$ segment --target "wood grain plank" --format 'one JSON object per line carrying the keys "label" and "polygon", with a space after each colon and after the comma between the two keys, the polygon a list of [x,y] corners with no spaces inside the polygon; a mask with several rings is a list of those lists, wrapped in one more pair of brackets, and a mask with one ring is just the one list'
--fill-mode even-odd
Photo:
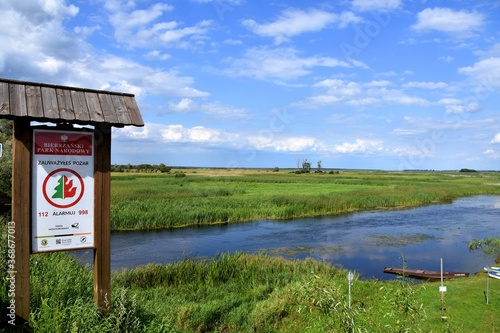
{"label": "wood grain plank", "polygon": [[145,126],[134,96],[130,94],[122,94],[97,90],[66,87],[62,86],[0,79],[0,114],[11,118],[28,116],[38,120],[50,120],[55,121],[62,120],[84,124],[110,124],[114,126],[124,126],[128,125]]}
{"label": "wood grain plank", "polygon": [[60,117],[61,119],[68,120],[73,120],[75,119],[75,115],[74,108],[72,100],[71,91],[67,89],[56,89],[57,100],[59,109]]}
{"label": "wood grain plank", "polygon": [[112,95],[111,97],[113,104],[114,109],[117,117],[117,122],[120,124],[126,125],[130,125],[132,122],[123,96],[119,95]]}
{"label": "wood grain plank", "polygon": [[110,94],[103,94],[99,93],[98,96],[99,96],[99,100],[101,104],[101,108],[103,113],[105,122],[112,124],[117,124],[118,120],[116,115]]}
{"label": "wood grain plank", "polygon": [[9,88],[9,84],[6,82],[0,82],[0,115],[10,115],[10,107]]}
{"label": "wood grain plank", "polygon": [[[32,132],[30,126],[30,120],[27,118],[15,118],[13,129],[13,159],[12,178],[13,182],[12,191],[12,220],[14,224],[15,260],[13,272],[16,271],[15,280],[15,310],[17,315],[27,321],[29,320],[30,308],[30,252],[31,236],[30,232],[31,216],[31,197],[30,193],[31,187],[31,168],[30,168],[32,140]],[[19,326],[21,322],[16,321]]]}
{"label": "wood grain plank", "polygon": [[50,119],[60,119],[60,117],[58,105],[57,100],[56,89],[51,87],[43,87],[42,85],[41,89],[43,106],[44,110],[44,117]]}
{"label": "wood grain plank", "polygon": [[36,86],[26,85],[26,95],[27,105],[28,111],[30,116],[36,118],[43,118],[44,114],[40,86]]}
{"label": "wood grain plank", "polygon": [[131,125],[140,126],[144,126],[144,122],[135,99],[133,96],[124,96],[124,100],[128,110],[131,120]]}
{"label": "wood grain plank", "polygon": [[95,159],[94,190],[94,228],[95,232],[94,239],[95,243],[94,256],[94,301],[103,314],[109,314],[111,301],[111,284],[110,245],[110,209],[111,187],[111,131],[96,129],[95,134],[95,149],[94,153]]}
{"label": "wood grain plank", "polygon": [[29,115],[27,109],[26,100],[25,85],[21,84],[9,84],[10,109],[11,115],[21,117]]}
{"label": "wood grain plank", "polygon": [[85,92],[85,97],[91,121],[96,122],[104,122],[104,118],[99,100],[98,95],[97,93],[89,92]]}
{"label": "wood grain plank", "polygon": [[73,104],[75,115],[75,120],[83,122],[89,121],[90,119],[89,111],[87,105],[84,92],[82,91],[72,90],[71,93]]}

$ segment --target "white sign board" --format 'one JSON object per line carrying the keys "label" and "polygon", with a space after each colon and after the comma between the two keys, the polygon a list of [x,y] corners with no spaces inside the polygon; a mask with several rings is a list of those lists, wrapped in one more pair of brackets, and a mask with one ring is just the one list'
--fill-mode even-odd
{"label": "white sign board", "polygon": [[86,248],[93,248],[94,236],[94,161],[93,132],[49,130],[35,129],[33,133],[32,174],[32,252],[45,252],[63,250],[72,250]]}

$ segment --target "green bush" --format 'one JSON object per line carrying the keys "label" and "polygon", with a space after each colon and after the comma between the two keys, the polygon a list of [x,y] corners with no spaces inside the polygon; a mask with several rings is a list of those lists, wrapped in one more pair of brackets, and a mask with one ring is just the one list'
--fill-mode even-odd
{"label": "green bush", "polygon": [[3,146],[3,152],[0,158],[0,206],[2,203],[2,195],[10,197],[12,188],[11,189],[12,165],[12,122],[8,120],[4,119],[0,119],[0,142]]}
{"label": "green bush", "polygon": [[460,172],[477,172],[477,171],[473,169],[463,168],[458,171]]}
{"label": "green bush", "polygon": [[1,158],[0,156],[0,204],[2,195],[9,197],[11,196],[12,186],[12,141],[8,140],[3,143],[3,153]]}

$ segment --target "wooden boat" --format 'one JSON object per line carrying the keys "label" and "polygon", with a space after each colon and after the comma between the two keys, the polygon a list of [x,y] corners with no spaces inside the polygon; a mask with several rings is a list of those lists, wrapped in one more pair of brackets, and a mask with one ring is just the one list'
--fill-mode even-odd
{"label": "wooden boat", "polygon": [[[403,269],[399,268],[385,267],[384,269],[384,273],[394,274],[418,279],[437,280],[441,279],[441,272],[439,271],[424,270],[412,269]],[[466,272],[443,272],[443,279],[448,279],[464,277],[468,277],[470,273]]]}

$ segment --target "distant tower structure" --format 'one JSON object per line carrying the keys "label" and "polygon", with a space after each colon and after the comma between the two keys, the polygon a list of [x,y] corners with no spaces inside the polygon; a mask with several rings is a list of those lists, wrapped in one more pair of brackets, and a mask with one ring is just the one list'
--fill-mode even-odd
{"label": "distant tower structure", "polygon": [[311,164],[312,163],[308,162],[307,158],[303,160],[302,165],[302,170],[307,173],[309,173],[310,172]]}

